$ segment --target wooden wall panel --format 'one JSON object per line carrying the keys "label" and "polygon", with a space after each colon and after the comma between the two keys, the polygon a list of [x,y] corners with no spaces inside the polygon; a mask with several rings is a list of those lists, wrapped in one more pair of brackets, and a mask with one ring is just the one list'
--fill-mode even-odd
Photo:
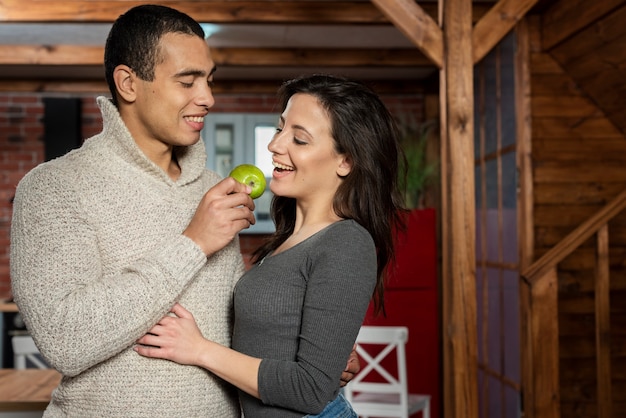
{"label": "wooden wall panel", "polygon": [[[531,37],[531,90],[533,183],[535,247],[535,258],[540,257],[569,233],[626,188],[626,171],[624,167],[626,152],[626,138],[622,132],[586,93],[553,56],[541,48],[539,33]],[[595,239],[590,239],[561,263],[558,270],[561,415],[570,418],[593,418],[598,416],[597,392],[594,289],[596,261]],[[608,256],[611,292],[610,328],[613,406],[613,416],[626,416],[626,333],[626,306],[615,298],[626,297],[626,214],[620,214],[609,225],[610,252]],[[538,31],[540,22],[532,19],[531,31]],[[580,72],[584,69],[580,62]]]}
{"label": "wooden wall panel", "polygon": [[[591,292],[593,289],[580,280],[579,270],[568,271],[561,268],[559,275],[559,288],[565,291]],[[613,257],[609,260],[615,275],[611,281],[612,289],[621,292],[626,290],[626,267],[618,257]],[[569,317],[563,319],[560,323],[568,330],[568,335],[576,335],[586,329],[585,321],[579,317],[574,318],[569,321],[570,325],[568,326]],[[626,334],[626,318],[622,316],[613,318],[612,325],[615,333]],[[626,375],[626,369],[615,369],[616,373]],[[593,317],[589,321],[594,322]]]}
{"label": "wooden wall panel", "polygon": [[554,183],[544,183],[535,185],[534,195],[535,203],[541,205],[554,205],[559,204],[568,205],[602,205],[607,203],[616,195],[624,189],[622,183],[615,183],[601,184],[597,183],[587,184],[581,184],[573,188],[565,188],[562,184]]}
{"label": "wooden wall panel", "polygon": [[[614,138],[623,140],[624,136],[610,121],[601,114],[595,117],[581,118],[561,116],[557,118],[546,118],[539,114],[533,121],[532,127],[535,134],[535,138],[563,138],[567,139],[576,138],[583,138],[587,139],[596,138]],[[542,93],[533,89],[533,93],[537,97],[546,96],[552,94],[559,94],[559,84],[553,82],[554,90],[547,90]],[[559,78],[571,83],[570,79],[559,76]],[[534,77],[537,79],[543,79],[547,76],[544,75],[540,77]],[[544,84],[549,85],[552,80],[547,80]]]}
{"label": "wooden wall panel", "polygon": [[[575,251],[574,253],[564,259],[559,266],[559,272],[567,271],[590,270],[595,267],[595,249],[590,248],[588,249],[583,248]],[[623,264],[626,259],[626,248],[620,247],[611,250],[610,257],[610,261],[611,265],[624,267]],[[578,282],[578,288],[584,288],[587,286],[593,286],[593,283]],[[537,257],[541,256],[547,252],[547,248],[542,248],[537,250]],[[612,276],[620,275],[620,269],[611,272]]]}
{"label": "wooden wall panel", "polygon": [[590,25],[550,50],[550,54],[565,68],[567,72],[580,86],[604,111],[607,117],[626,134],[626,112],[624,108],[624,97],[626,93],[626,84],[623,80],[626,76],[626,25],[626,4],[622,4],[608,15]]}
{"label": "wooden wall panel", "polygon": [[585,155],[588,163],[596,165],[606,161],[619,162],[623,163],[625,157],[622,153],[624,152],[624,138],[601,137],[595,138],[591,142],[588,138],[574,137],[570,136],[565,138],[544,137],[539,139],[533,143],[533,147],[535,162],[548,161],[559,162],[565,164],[578,162],[581,155]]}
{"label": "wooden wall panel", "polygon": [[[535,233],[547,247],[555,245],[570,231],[569,227],[562,227],[562,228],[552,226],[548,227],[536,227]],[[610,223],[611,232],[609,242],[612,246],[619,245],[626,240],[626,224],[617,225]],[[590,240],[588,244],[586,243],[582,246],[591,248],[594,244]],[[619,278],[614,278],[612,279],[616,280]]]}

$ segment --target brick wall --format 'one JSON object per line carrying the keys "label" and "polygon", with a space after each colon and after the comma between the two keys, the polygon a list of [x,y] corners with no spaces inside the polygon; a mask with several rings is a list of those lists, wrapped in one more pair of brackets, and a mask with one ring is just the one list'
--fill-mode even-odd
{"label": "brick wall", "polygon": [[[0,300],[10,298],[9,251],[10,239],[9,235],[12,210],[12,200],[15,188],[21,178],[30,170],[44,160],[43,127],[43,97],[78,97],[82,99],[82,136],[87,139],[101,131],[100,113],[95,102],[96,94],[74,94],[12,93],[0,93]],[[272,113],[277,112],[274,95],[233,95],[218,95],[212,112],[231,113],[241,112],[248,113]],[[419,94],[382,96],[392,113],[397,116],[411,115],[421,119],[423,114],[423,96]],[[249,255],[265,236],[243,234],[241,238],[241,246],[245,261],[249,265]]]}

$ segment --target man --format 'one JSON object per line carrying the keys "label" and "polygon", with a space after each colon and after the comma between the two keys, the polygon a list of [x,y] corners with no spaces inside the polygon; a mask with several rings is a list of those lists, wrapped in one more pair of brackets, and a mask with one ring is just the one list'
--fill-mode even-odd
{"label": "man", "polygon": [[133,351],[133,345],[178,301],[193,312],[204,335],[223,344],[230,344],[232,291],[244,269],[236,235],[255,222],[249,188],[229,178],[223,180],[204,168],[206,156],[200,136],[203,120],[214,103],[211,88],[215,66],[200,25],[187,15],[163,6],[145,5],[132,8],[114,23],[105,46],[105,74],[113,99],[97,98],[103,116],[103,130],[80,148],[34,169],[17,186],[12,227],[11,270],[14,297],[33,337],[46,360],[64,375],[44,415],[48,417],[240,417],[234,389],[200,368],[182,366],[166,361],[143,358]]}

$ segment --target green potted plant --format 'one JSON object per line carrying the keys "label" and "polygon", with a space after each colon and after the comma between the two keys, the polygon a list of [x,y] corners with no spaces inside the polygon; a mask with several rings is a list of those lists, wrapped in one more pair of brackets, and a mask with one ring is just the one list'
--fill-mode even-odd
{"label": "green potted plant", "polygon": [[428,186],[432,185],[438,177],[438,172],[439,166],[437,161],[429,158],[428,151],[428,141],[434,129],[437,126],[435,121],[418,124],[400,124],[400,144],[405,156],[406,167],[400,171],[401,175],[399,181],[401,189],[405,191],[405,202],[408,209],[421,208],[424,206],[424,193]]}

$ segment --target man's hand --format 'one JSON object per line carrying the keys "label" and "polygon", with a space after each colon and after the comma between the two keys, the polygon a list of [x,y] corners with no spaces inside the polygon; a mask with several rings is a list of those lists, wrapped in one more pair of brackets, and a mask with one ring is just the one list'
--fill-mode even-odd
{"label": "man's hand", "polygon": [[183,234],[193,240],[202,250],[208,256],[220,250],[230,243],[237,233],[255,223],[253,211],[255,206],[249,195],[250,187],[238,182],[234,178],[227,177],[213,187],[203,196],[193,217]]}
{"label": "man's hand", "polygon": [[342,373],[340,380],[340,386],[342,387],[349,383],[360,370],[360,362],[358,356],[356,352],[356,345],[355,345],[348,359],[347,363],[346,368]]}

